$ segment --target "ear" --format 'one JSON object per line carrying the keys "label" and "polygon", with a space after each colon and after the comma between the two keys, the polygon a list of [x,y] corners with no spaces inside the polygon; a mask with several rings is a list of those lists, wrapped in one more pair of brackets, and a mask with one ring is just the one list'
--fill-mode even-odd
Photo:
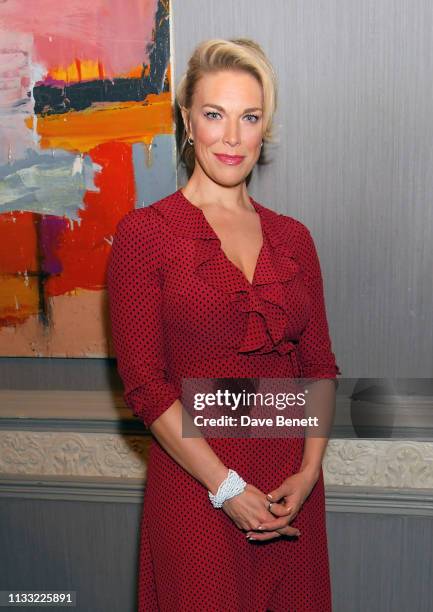
{"label": "ear", "polygon": [[185,130],[188,136],[190,133],[189,110],[185,107],[181,106],[180,108],[184,125],[185,126]]}

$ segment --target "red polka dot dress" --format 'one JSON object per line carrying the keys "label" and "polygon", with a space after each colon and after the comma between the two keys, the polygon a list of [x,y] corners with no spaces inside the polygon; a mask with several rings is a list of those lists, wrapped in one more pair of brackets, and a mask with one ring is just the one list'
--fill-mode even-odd
{"label": "red polka dot dress", "polygon": [[[181,396],[182,378],[245,377],[285,378],[293,376],[335,378],[340,372],[330,345],[320,266],[311,233],[299,220],[275,212],[249,198],[261,220],[263,240],[252,283],[224,254],[218,237],[204,215],[179,190],[149,206],[128,212],[118,223],[110,255],[107,278],[113,342],[127,406],[148,426]],[[139,612],[305,612],[326,612],[332,609],[325,516],[323,472],[292,524],[302,532],[299,538],[280,537],[264,542],[250,542],[223,510],[212,507],[205,487],[189,474],[152,437],[142,513],[138,589]],[[284,479],[300,470],[304,438],[206,438],[226,467],[236,470],[244,479],[266,493],[280,485]]]}

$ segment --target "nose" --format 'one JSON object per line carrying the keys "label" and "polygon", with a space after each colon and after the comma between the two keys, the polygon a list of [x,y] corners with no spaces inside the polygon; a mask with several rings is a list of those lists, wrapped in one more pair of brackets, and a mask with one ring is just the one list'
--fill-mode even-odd
{"label": "nose", "polygon": [[224,143],[225,143],[232,147],[237,146],[240,142],[240,129],[236,119],[229,119],[227,122],[225,131],[224,136]]}

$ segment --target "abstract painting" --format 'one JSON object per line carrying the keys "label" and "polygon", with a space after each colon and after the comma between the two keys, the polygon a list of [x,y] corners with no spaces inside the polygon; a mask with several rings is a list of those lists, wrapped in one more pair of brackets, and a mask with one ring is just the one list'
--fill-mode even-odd
{"label": "abstract painting", "polygon": [[175,144],[171,94],[169,0],[77,0],[63,4],[55,0],[1,0],[0,5],[0,356],[67,357],[104,357],[113,355],[109,340],[106,286],[106,268],[116,224],[129,210],[147,205],[176,189]]}

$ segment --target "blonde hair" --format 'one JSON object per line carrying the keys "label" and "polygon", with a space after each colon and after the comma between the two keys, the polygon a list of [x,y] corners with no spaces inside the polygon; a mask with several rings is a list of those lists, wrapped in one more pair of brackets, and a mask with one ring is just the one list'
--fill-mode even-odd
{"label": "blonde hair", "polygon": [[[273,118],[277,105],[277,96],[278,92],[277,79],[272,65],[259,44],[249,38],[240,38],[238,39],[212,39],[204,41],[197,46],[190,57],[186,71],[181,78],[176,90],[176,97],[179,107],[191,108],[195,89],[198,81],[204,74],[226,70],[240,70],[245,71],[255,77],[262,86],[263,94],[263,141],[274,142]],[[187,142],[188,134],[178,112],[178,121],[183,127],[179,140],[180,150],[180,158],[185,164],[189,173],[193,170],[195,163],[194,147]]]}

